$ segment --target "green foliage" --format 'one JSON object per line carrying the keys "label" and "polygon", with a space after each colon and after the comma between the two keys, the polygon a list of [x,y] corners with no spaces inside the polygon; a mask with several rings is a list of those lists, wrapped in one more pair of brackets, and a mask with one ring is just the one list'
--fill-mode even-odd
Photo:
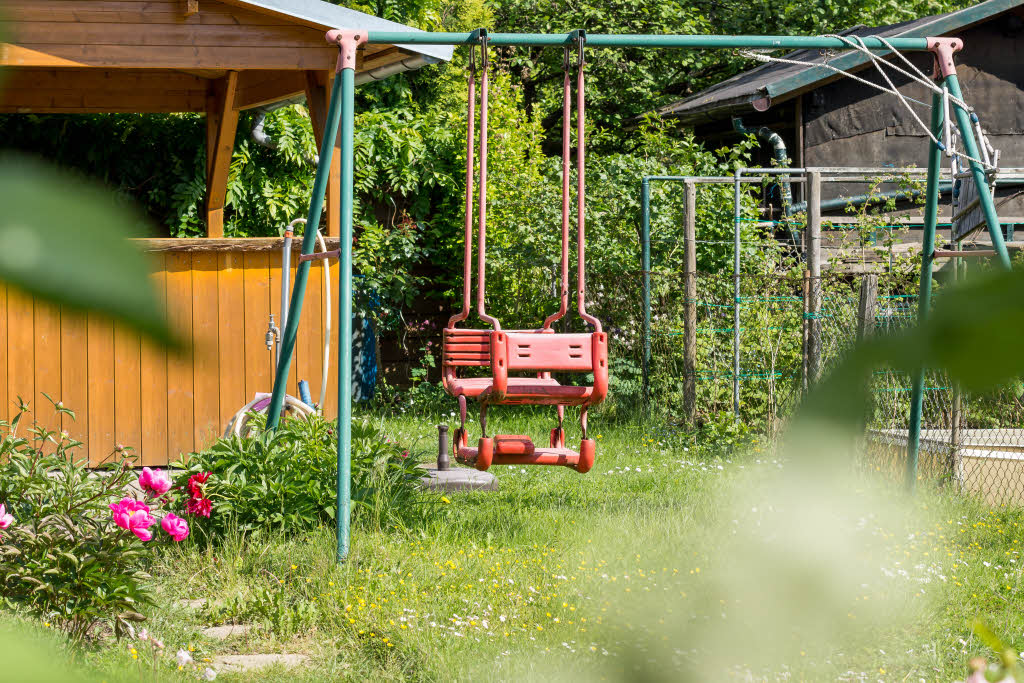
{"label": "green foliage", "polygon": [[[254,436],[223,438],[208,449],[191,455],[187,462],[178,465],[183,471],[182,486],[188,476],[205,472],[212,473],[203,488],[205,496],[212,501],[212,512],[208,519],[192,516],[190,520],[212,540],[233,529],[245,532],[276,529],[300,530],[333,523],[335,513],[337,469],[337,424],[312,415],[308,420],[287,419],[275,431],[265,432],[260,429],[261,415],[253,414]],[[353,521],[368,528],[407,524],[410,520],[428,513],[430,507],[418,488],[420,474],[413,458],[368,422],[358,421],[352,423],[352,466],[351,495]]]}
{"label": "green foliage", "polygon": [[[26,413],[24,409],[9,422],[0,421],[0,502],[14,518],[14,523],[0,534],[0,603],[10,609],[30,613],[67,631],[74,641],[93,635],[99,624],[110,624],[118,636],[126,632],[129,622],[144,620],[139,610],[152,603],[145,568],[152,553],[134,534],[113,524],[109,504],[124,497],[126,487],[135,479],[128,459],[106,468],[99,476],[90,471],[87,462],[74,460],[74,451],[81,443],[68,438],[66,434],[49,431],[37,424],[28,428],[29,437],[18,436],[18,428]],[[73,413],[57,404],[57,413],[73,419]],[[156,509],[161,501],[148,501]]]}

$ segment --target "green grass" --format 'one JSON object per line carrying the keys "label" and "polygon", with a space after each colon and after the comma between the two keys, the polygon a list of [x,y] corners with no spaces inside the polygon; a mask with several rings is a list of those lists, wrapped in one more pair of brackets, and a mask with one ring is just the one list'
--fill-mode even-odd
{"label": "green grass", "polygon": [[[839,476],[837,485],[807,482],[756,440],[734,453],[716,438],[634,425],[603,426],[595,419],[591,431],[599,443],[597,466],[586,476],[557,468],[495,468],[499,493],[451,494],[431,501],[435,513],[403,529],[354,529],[350,561],[335,565],[333,529],[229,539],[207,550],[188,545],[163,554],[153,572],[159,602],[146,626],[165,643],[168,661],[179,647],[192,647],[197,661],[228,653],[298,652],[310,655],[312,664],[298,671],[219,676],[217,680],[474,680],[560,677],[594,679],[722,680],[721,672],[757,680],[955,680],[964,676],[968,657],[988,652],[971,634],[971,623],[980,615],[1011,647],[1024,648],[1020,543],[1024,515],[1018,510],[992,509],[925,487],[905,506],[902,493],[849,471]],[[108,643],[86,653],[85,662],[109,680],[152,680],[124,644]],[[253,633],[225,642],[207,640],[199,631],[260,595],[267,606]],[[386,420],[389,432],[424,457],[436,451],[436,420],[404,417]],[[540,437],[551,426],[539,418],[495,411],[493,428]],[[168,680],[196,678],[163,662],[157,670]],[[180,605],[183,599],[207,599],[211,606],[201,611]]]}

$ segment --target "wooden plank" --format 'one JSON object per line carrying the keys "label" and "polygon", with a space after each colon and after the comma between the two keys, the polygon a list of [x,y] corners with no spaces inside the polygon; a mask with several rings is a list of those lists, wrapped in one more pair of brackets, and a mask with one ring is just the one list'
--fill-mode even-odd
{"label": "wooden plank", "polygon": [[294,22],[236,8],[230,8],[217,2],[204,2],[201,13],[183,17],[180,6],[173,2],[98,2],[91,0],[80,2],[69,2],[65,0],[35,0],[19,6],[12,3],[4,8],[5,18],[10,21],[19,22],[108,23],[132,24],[223,25],[297,27]]}
{"label": "wooden plank", "polygon": [[46,44],[26,43],[20,44],[0,43],[0,66],[49,67],[107,67],[166,69],[223,69],[227,70],[264,69],[295,69],[300,70],[321,68],[337,56],[337,48],[240,46],[234,47],[212,46],[162,46],[158,49],[148,46],[93,44]]}
{"label": "wooden plank", "polygon": [[[167,354],[164,349],[145,339],[141,346],[141,374],[145,379],[141,386],[141,417],[143,426],[140,453],[142,465],[163,465],[168,463],[168,410]],[[158,300],[166,306],[166,255],[157,253],[150,278]]]}
{"label": "wooden plank", "polygon": [[300,95],[305,92],[305,80],[301,72],[293,71],[279,71],[269,78],[261,75],[268,72],[242,72],[239,78],[239,85],[234,104],[235,109],[242,110],[268,104]]}
{"label": "wooden plank", "polygon": [[133,449],[134,456],[141,457],[142,439],[142,392],[141,339],[137,333],[119,325],[114,326],[114,419],[115,441],[119,444]]}
{"label": "wooden plank", "polygon": [[87,458],[89,454],[88,440],[89,436],[88,424],[89,404],[88,355],[87,319],[85,315],[62,307],[60,319],[61,331],[61,349],[60,353],[61,373],[61,400],[65,406],[76,414],[73,420],[69,415],[62,418],[62,429],[68,433],[69,437],[83,443],[81,449],[75,453],[74,458]]}
{"label": "wooden plank", "polygon": [[[337,238],[340,234],[340,193],[341,183],[340,179],[341,143],[341,135],[336,136],[329,170],[328,183],[325,195],[325,212],[326,236]],[[329,98],[329,94],[332,90],[334,73],[328,72],[327,81],[322,98],[317,96],[318,105],[322,101],[323,112],[318,111],[316,120],[317,124],[313,128],[317,143],[318,149],[322,146],[324,129],[326,122],[326,111]],[[307,88],[312,89],[310,80],[307,74]]]}
{"label": "wooden plank", "polygon": [[208,100],[207,127],[207,237],[219,238],[223,236],[223,211],[226,199],[226,187],[239,116],[234,104],[238,81],[238,72],[231,71],[225,78],[218,81],[213,89],[213,96]]}
{"label": "wooden plank", "polygon": [[[133,240],[141,250],[155,253],[168,252],[233,252],[237,253],[246,252],[271,252],[279,255],[282,244],[281,237],[259,238],[208,238],[204,239],[186,238],[146,238]],[[339,239],[327,237],[326,242],[328,249],[337,249],[339,245]],[[293,243],[293,252],[298,253],[301,248],[301,238]]]}
{"label": "wooden plank", "polygon": [[232,48],[247,47],[256,52],[268,48],[310,48],[319,50],[332,49],[326,43],[323,32],[296,26],[268,26],[151,24],[39,22],[0,22],[0,34],[10,37],[14,43],[21,45],[58,45],[143,47],[148,48],[178,47],[207,48]]}
{"label": "wooden plank", "polygon": [[35,391],[34,381],[35,347],[33,342],[34,330],[34,303],[32,298],[19,290],[8,288],[7,313],[8,349],[6,356],[8,386],[7,391],[8,399],[16,404],[12,409],[16,412],[18,403],[28,403],[33,410]]}
{"label": "wooden plank", "polygon": [[89,458],[90,465],[97,466],[114,458],[115,435],[114,418],[115,414],[114,397],[114,367],[113,324],[108,318],[90,313],[87,318],[88,373],[89,395],[88,428]]}
{"label": "wooden plank", "polygon": [[338,390],[338,348],[340,319],[339,314],[340,310],[338,297],[339,283],[338,277],[340,269],[336,261],[331,267],[332,285],[331,297],[332,321],[330,336],[330,358],[327,387],[323,410],[324,415],[330,419],[336,419],[338,412],[337,394]]}
{"label": "wooden plank", "polygon": [[194,348],[194,440],[196,449],[206,448],[220,435],[224,427],[220,415],[220,385],[218,343],[219,335],[219,320],[217,271],[218,259],[214,253],[197,253],[191,255],[192,269],[192,309]]}
{"label": "wooden plank", "polygon": [[220,424],[226,426],[233,415],[252,398],[246,396],[245,375],[243,255],[236,253],[218,254],[218,295],[219,325],[218,331],[220,391]]}
{"label": "wooden plank", "polygon": [[74,113],[99,112],[154,113],[204,112],[206,104],[206,93],[202,91],[125,92],[37,90],[5,90],[0,97],[0,109],[8,113]]}
{"label": "wooden plank", "polygon": [[201,91],[205,93],[209,86],[209,79],[186,73],[171,71],[156,74],[150,71],[123,69],[104,70],[94,69],[68,69],[12,68],[7,72],[4,84],[6,89],[23,90],[59,90],[68,89],[113,92],[129,89],[136,91],[160,91],[164,90]]}
{"label": "wooden plank", "polygon": [[[168,416],[167,453],[170,460],[175,462],[181,454],[186,454],[194,450],[194,394],[193,355],[190,348],[182,352],[169,354],[167,364],[167,410]],[[192,312],[192,284],[191,257],[187,254],[168,254],[166,258],[166,292],[168,320],[171,329],[183,339],[191,340],[193,335]]]}
{"label": "wooden plank", "polygon": [[[243,258],[244,321],[245,377],[245,395],[252,398],[257,392],[271,392],[273,381],[273,352],[266,349],[265,336],[268,325],[270,309],[269,262],[268,253],[245,253]],[[243,311],[236,313],[242,315]]]}
{"label": "wooden plank", "polygon": [[61,393],[60,308],[38,302],[34,306],[34,373],[34,387],[35,393],[33,398],[34,414],[37,421],[48,429],[56,431],[61,430],[61,421],[51,402],[59,401]]}

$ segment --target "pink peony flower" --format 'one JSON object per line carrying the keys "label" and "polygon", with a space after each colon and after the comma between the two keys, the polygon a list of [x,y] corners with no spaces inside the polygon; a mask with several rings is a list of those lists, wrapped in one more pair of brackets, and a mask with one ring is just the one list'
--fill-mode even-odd
{"label": "pink peony flower", "polygon": [[129,498],[124,498],[118,503],[109,504],[113,514],[113,519],[116,525],[133,533],[144,542],[152,539],[153,535],[148,529],[157,521],[150,513],[150,508],[142,502]]}
{"label": "pink peony flower", "polygon": [[161,523],[162,529],[171,536],[175,542],[180,542],[189,536],[189,528],[187,522],[182,518],[172,513],[168,513],[163,519]]}
{"label": "pink peony flower", "polygon": [[212,510],[212,501],[207,498],[194,498],[189,500],[186,506],[186,513],[205,517],[209,518]]}
{"label": "pink peony flower", "polygon": [[153,470],[148,467],[144,467],[138,481],[140,487],[145,491],[149,491],[158,496],[167,492],[171,487],[171,481],[167,474],[163,472]]}
{"label": "pink peony flower", "polygon": [[[15,521],[12,515],[6,512],[6,508],[4,504],[0,504],[0,531],[9,528],[13,523]],[[0,538],[2,538],[1,534]]]}

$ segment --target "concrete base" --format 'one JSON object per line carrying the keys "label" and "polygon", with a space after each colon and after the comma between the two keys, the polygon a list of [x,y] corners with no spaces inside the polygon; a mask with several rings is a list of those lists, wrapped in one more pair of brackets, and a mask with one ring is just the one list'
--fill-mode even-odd
{"label": "concrete base", "polygon": [[444,471],[437,469],[436,463],[421,466],[425,471],[425,475],[421,479],[421,485],[428,490],[453,492],[462,491],[498,491],[498,483],[493,474],[470,468],[453,466]]}

